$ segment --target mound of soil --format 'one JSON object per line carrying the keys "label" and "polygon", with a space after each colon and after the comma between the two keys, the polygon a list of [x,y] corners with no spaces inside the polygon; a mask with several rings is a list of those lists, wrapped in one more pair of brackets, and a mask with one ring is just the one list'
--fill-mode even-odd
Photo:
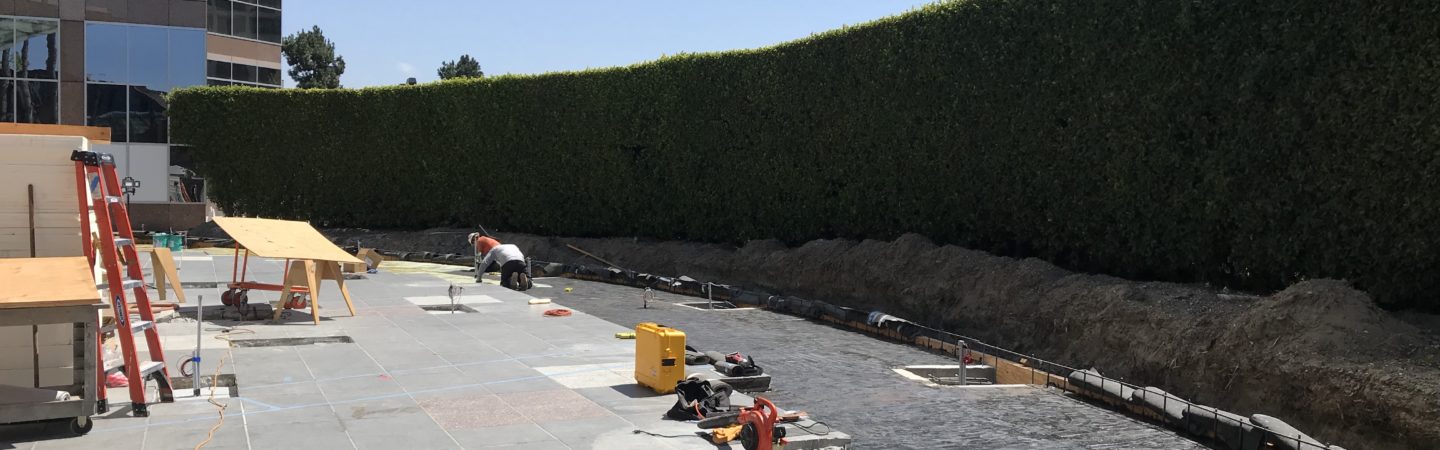
{"label": "mound of soil", "polygon": [[[885,312],[1073,367],[1094,367],[1135,384],[1159,387],[1188,399],[1245,415],[1261,413],[1279,417],[1314,437],[1351,448],[1427,448],[1440,446],[1440,344],[1433,330],[1421,330],[1414,323],[1440,323],[1428,318],[1400,318],[1375,306],[1367,295],[1338,280],[1309,280],[1267,297],[1220,292],[1199,286],[1129,281],[1108,276],[1072,273],[1041,260],[1007,258],[953,246],[938,246],[920,235],[905,235],[892,242],[817,240],[792,249],[776,241],[752,241],[742,247],[686,242],[658,242],[624,238],[551,238],[499,232],[500,241],[519,245],[529,256],[545,261],[602,265],[566,247],[570,243],[628,269],[666,275],[680,275]],[[374,232],[353,229],[326,231],[339,242],[383,249],[467,254],[466,230],[431,230],[419,232]]]}

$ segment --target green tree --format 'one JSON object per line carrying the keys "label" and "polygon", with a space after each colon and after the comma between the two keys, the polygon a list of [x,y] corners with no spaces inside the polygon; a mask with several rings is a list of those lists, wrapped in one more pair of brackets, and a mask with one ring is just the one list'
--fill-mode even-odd
{"label": "green tree", "polygon": [[298,32],[284,38],[282,44],[282,52],[291,67],[287,73],[296,81],[298,88],[304,89],[313,88],[332,89],[341,87],[340,78],[346,68],[344,58],[336,55],[333,42],[326,39],[318,26],[314,26],[311,30]]}
{"label": "green tree", "polygon": [[443,62],[437,73],[440,79],[465,78],[480,78],[484,75],[477,60],[467,54],[461,56],[458,61]]}

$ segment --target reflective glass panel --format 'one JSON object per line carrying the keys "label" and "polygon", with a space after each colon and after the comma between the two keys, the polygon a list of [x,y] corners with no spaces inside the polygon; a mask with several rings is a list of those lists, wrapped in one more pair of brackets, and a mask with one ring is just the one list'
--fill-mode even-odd
{"label": "reflective glass panel", "polygon": [[18,77],[37,79],[58,79],[59,69],[59,22],[53,20],[19,19],[14,21],[16,33],[15,37],[16,43],[20,50],[20,58],[16,67],[21,73]]}
{"label": "reflective glass panel", "polygon": [[235,63],[237,64],[233,64],[233,75],[232,79],[238,81],[257,82],[257,68],[253,66]]}
{"label": "reflective glass panel", "polygon": [[281,0],[259,0],[258,3],[263,6],[266,6],[276,8],[281,8]]}
{"label": "reflective glass panel", "polygon": [[239,37],[253,39],[258,39],[257,18],[258,20],[258,7],[241,3],[233,3],[233,35]]}
{"label": "reflective glass panel", "polygon": [[16,99],[16,121],[22,123],[51,124],[59,124],[58,82],[52,81],[42,81],[22,80],[17,82]]}
{"label": "reflective glass panel", "polygon": [[205,32],[200,30],[170,29],[169,34],[169,59],[168,76],[169,80],[168,89],[172,91],[176,88],[182,87],[206,85],[206,59]]}
{"label": "reflective glass panel", "polygon": [[259,8],[258,27],[258,31],[259,39],[264,41],[277,43],[281,43],[281,14],[279,10],[264,8]]}
{"label": "reflective glass panel", "polygon": [[20,58],[20,48],[15,39],[15,35],[16,20],[11,18],[6,18],[0,17],[0,77],[13,77]]}
{"label": "reflective glass panel", "polygon": [[208,14],[207,27],[208,31],[223,34],[229,34],[232,32],[231,23],[231,4],[230,0],[208,0]]}
{"label": "reflective glass panel", "polygon": [[87,80],[94,82],[125,83],[127,79],[128,68],[126,47],[128,39],[127,27],[120,25],[87,23],[85,35],[85,67]]}
{"label": "reflective glass panel", "polygon": [[157,90],[163,90],[169,88],[167,69],[169,56],[167,29],[154,27],[132,26],[129,30],[129,59],[128,84],[135,85],[141,85]]}
{"label": "reflective glass panel", "polygon": [[15,118],[14,114],[15,110],[15,81],[0,79],[0,122],[14,122]]}
{"label": "reflective glass panel", "polygon": [[232,75],[231,72],[231,63],[219,61],[209,60],[207,63],[207,77],[230,79]]}
{"label": "reflective glass panel", "polygon": [[282,82],[279,70],[270,68],[258,67],[258,82],[263,84],[276,85],[276,86],[281,85]]}
{"label": "reflective glass panel", "polygon": [[228,81],[216,80],[208,80],[207,84],[210,86],[228,86],[232,84],[232,83]]}
{"label": "reflective glass panel", "polygon": [[165,115],[164,91],[155,90],[140,86],[130,86],[129,122],[131,142],[158,143],[166,143],[168,139],[168,122]]}
{"label": "reflective glass panel", "polygon": [[112,130],[112,142],[127,142],[126,114],[127,94],[127,87],[118,85],[87,84],[87,124],[91,126],[109,126]]}

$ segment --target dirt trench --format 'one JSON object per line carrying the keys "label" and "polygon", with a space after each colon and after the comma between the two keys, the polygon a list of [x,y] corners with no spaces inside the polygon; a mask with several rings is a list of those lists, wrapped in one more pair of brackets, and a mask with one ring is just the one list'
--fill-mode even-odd
{"label": "dirt trench", "polygon": [[[1377,307],[1367,295],[1337,280],[1307,280],[1271,296],[1233,295],[1198,286],[1130,281],[1102,275],[1073,273],[1037,259],[1013,259],[953,246],[938,246],[920,235],[905,235],[894,241],[816,240],[792,249],[777,241],[752,241],[741,247],[687,242],[659,242],[625,238],[554,238],[498,232],[499,240],[519,245],[530,257],[545,261],[602,265],[566,247],[570,243],[630,270],[712,281],[884,312],[980,339],[995,345],[1075,367],[1089,367],[1136,384],[1160,387],[1190,400],[1245,415],[1261,413],[1279,417],[1323,441],[1351,448],[1440,448],[1440,341],[1434,332],[1411,323],[1440,323],[1430,316],[1403,320]],[[376,232],[349,229],[326,231],[339,242],[383,249],[465,254],[465,231]]]}

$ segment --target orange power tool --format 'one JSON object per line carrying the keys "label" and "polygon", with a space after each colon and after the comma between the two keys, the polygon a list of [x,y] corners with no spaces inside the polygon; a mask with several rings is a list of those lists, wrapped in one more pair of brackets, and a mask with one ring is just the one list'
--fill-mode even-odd
{"label": "orange power tool", "polygon": [[744,408],[737,414],[729,414],[705,418],[696,425],[703,429],[722,428],[738,424],[742,426],[739,436],[742,445],[745,450],[773,450],[777,444],[785,444],[785,429],[779,425],[780,421],[779,411],[772,402],[762,397],[757,396],[753,407]]}

